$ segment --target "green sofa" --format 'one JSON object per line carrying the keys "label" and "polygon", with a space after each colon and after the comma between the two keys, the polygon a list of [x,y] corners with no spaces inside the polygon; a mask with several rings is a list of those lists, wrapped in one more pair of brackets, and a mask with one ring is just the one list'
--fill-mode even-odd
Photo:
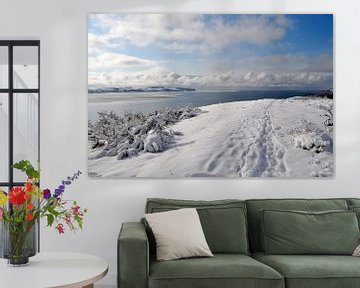
{"label": "green sofa", "polygon": [[[358,241],[358,222],[356,217],[360,212],[360,199],[272,199],[203,201],[160,199],[147,199],[145,213],[162,212],[182,208],[193,207],[197,209],[206,239],[215,257],[185,259],[160,262],[155,260],[156,247],[154,237],[144,220],[136,223],[123,223],[118,240],[118,288],[125,288],[253,288],[322,288],[355,288],[360,287],[360,257],[354,257],[348,254],[337,253],[329,255],[322,253],[318,255],[301,253],[301,245],[295,255],[268,254],[264,250],[264,242],[268,241],[267,248],[277,236],[272,235],[266,240],[262,230],[264,211],[289,211],[308,211],[305,216],[294,214],[284,220],[293,221],[291,217],[322,217],[332,225],[336,225],[330,216],[337,212],[346,222],[338,223],[336,227],[349,226],[352,231],[356,225],[356,241]],[[336,247],[341,245],[341,239],[336,239],[324,244]],[[349,240],[346,245],[357,245]],[[349,221],[350,217],[355,217],[355,221]],[[290,234],[290,242],[284,244],[293,244]],[[304,228],[308,221],[304,218]],[[274,217],[268,221],[278,218]]]}

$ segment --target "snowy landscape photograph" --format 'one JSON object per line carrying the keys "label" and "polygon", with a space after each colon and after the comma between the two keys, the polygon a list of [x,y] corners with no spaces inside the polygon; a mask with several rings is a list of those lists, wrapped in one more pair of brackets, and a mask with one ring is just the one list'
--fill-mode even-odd
{"label": "snowy landscape photograph", "polygon": [[289,178],[310,177],[332,177],[334,173],[334,151],[333,34],[333,14],[134,14],[89,14],[88,19],[88,176],[101,178],[142,177],[285,177]]}

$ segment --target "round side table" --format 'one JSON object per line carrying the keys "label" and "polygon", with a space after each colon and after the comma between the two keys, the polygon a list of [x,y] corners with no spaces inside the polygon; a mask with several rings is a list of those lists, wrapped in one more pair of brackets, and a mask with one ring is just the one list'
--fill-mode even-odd
{"label": "round side table", "polygon": [[0,287],[13,288],[94,288],[94,283],[106,275],[108,271],[108,265],[106,261],[99,257],[85,254],[64,252],[64,253],[56,252],[58,253],[39,253],[35,256],[30,258],[29,266],[17,267],[9,267],[6,260],[0,259]]}

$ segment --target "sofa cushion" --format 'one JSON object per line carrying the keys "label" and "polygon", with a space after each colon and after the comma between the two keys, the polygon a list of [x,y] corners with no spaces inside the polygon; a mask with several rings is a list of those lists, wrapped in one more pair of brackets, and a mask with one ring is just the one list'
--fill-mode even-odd
{"label": "sofa cushion", "polygon": [[285,288],[284,279],[277,271],[245,255],[225,254],[216,254],[212,257],[206,259],[202,258],[184,259],[172,261],[158,262],[154,260],[150,261],[149,284],[149,288],[160,288],[164,287],[179,288],[220,288],[250,287],[265,288]]}
{"label": "sofa cushion", "polygon": [[[227,200],[205,201],[179,200],[167,199],[147,199],[146,213],[150,213],[163,212],[176,209],[185,208],[197,208],[204,234],[210,249],[213,253],[231,253],[248,254],[247,220],[247,216],[245,202],[240,200]],[[153,237],[148,230],[150,240]]]}
{"label": "sofa cushion", "polygon": [[348,201],[348,205],[351,206],[360,206],[360,198],[348,198],[347,201]]}
{"label": "sofa cushion", "polygon": [[305,254],[352,255],[359,242],[359,236],[360,236],[357,217],[355,212],[346,210],[340,211],[310,212],[295,211],[275,210],[262,210],[262,232],[264,248],[266,254]]}
{"label": "sofa cushion", "polygon": [[157,260],[161,261],[178,259],[181,258],[198,257],[213,256],[213,255],[209,248],[205,238],[197,211],[195,208],[186,208],[177,210],[158,213],[145,214],[145,217],[155,237],[157,246],[156,254]]}
{"label": "sofa cushion", "polygon": [[255,199],[253,200],[246,200],[246,204],[247,208],[250,239],[251,247],[253,252],[262,251],[261,238],[261,228],[260,230],[261,216],[260,211],[266,209],[290,210],[309,211],[317,211],[340,210],[348,210],[347,199]]}
{"label": "sofa cushion", "polygon": [[358,198],[348,198],[347,200],[348,202],[349,210],[354,211],[356,212],[358,219],[359,227],[360,229],[360,199]]}
{"label": "sofa cushion", "polygon": [[360,257],[333,255],[266,255],[263,253],[256,253],[251,256],[257,260],[273,268],[285,277],[286,288],[316,288],[320,287],[333,288],[356,288],[360,287]]}
{"label": "sofa cushion", "polygon": [[357,216],[359,228],[360,226],[360,205],[358,206],[351,205],[349,208],[350,211],[354,211],[355,212]]}
{"label": "sofa cushion", "polygon": [[360,243],[355,249],[352,255],[353,256],[360,257]]}

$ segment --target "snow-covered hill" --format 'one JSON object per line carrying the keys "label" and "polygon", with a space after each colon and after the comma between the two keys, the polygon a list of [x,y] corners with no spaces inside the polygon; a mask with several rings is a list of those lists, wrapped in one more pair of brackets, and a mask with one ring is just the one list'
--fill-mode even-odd
{"label": "snow-covered hill", "polygon": [[159,153],[141,153],[136,156],[120,160],[116,157],[94,157],[100,153],[98,149],[89,149],[88,171],[89,175],[101,177],[185,177],[189,176],[252,177],[328,177],[333,175],[333,128],[328,120],[333,108],[332,99],[313,97],[295,97],[281,100],[268,99],[252,101],[244,101],[205,106],[200,108],[204,113],[192,118],[181,121],[169,127],[174,131],[180,132],[175,136],[175,141],[168,146],[166,150]]}

